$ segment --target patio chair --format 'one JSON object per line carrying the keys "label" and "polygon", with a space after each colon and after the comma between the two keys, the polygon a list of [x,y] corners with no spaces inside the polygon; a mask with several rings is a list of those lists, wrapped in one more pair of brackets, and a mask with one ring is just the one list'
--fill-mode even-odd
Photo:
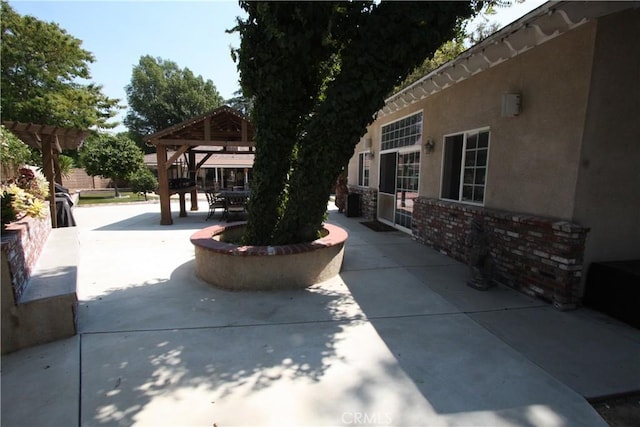
{"label": "patio chair", "polygon": [[225,209],[222,217],[229,221],[230,216],[242,214],[246,213],[247,200],[249,200],[245,194],[237,194],[231,193],[225,195]]}
{"label": "patio chair", "polygon": [[225,202],[223,198],[219,196],[215,193],[211,191],[206,191],[205,193],[207,198],[209,209],[208,215],[206,219],[207,220],[211,218],[215,215],[215,210],[219,208],[223,210],[223,216],[225,209]]}

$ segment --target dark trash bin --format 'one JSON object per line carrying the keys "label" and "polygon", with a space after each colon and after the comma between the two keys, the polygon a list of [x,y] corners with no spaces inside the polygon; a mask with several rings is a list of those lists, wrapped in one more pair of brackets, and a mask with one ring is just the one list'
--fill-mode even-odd
{"label": "dark trash bin", "polygon": [[636,328],[640,328],[640,260],[625,260],[623,261],[595,262],[590,264],[586,278],[585,293],[583,301],[584,305],[607,314]]}
{"label": "dark trash bin", "polygon": [[361,217],[360,198],[360,193],[351,193],[347,195],[346,217]]}

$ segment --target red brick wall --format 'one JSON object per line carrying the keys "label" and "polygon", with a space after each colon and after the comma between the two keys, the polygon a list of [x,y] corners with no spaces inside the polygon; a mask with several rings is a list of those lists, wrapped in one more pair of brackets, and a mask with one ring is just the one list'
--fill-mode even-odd
{"label": "red brick wall", "polygon": [[586,237],[589,229],[576,224],[551,218],[545,218],[420,197],[416,200],[413,216],[413,235],[415,239],[456,259],[466,262],[466,252],[465,241],[471,219],[475,216],[482,216],[489,236],[490,251],[496,270],[496,280],[503,284],[551,302],[559,309],[574,308],[580,301],[580,286],[583,269],[583,259]]}
{"label": "red brick wall", "polygon": [[[26,286],[37,261],[51,231],[51,221],[49,213],[50,211],[47,206],[45,219],[36,219],[28,217],[8,225],[6,230],[2,232],[1,245],[1,250],[5,252],[11,279],[11,284],[16,302],[20,297]],[[1,286],[7,286],[4,282]]]}
{"label": "red brick wall", "polygon": [[375,220],[377,217],[377,197],[378,193],[377,189],[373,188],[353,186],[348,186],[349,193],[355,193],[360,194],[360,211],[365,219],[370,220]]}

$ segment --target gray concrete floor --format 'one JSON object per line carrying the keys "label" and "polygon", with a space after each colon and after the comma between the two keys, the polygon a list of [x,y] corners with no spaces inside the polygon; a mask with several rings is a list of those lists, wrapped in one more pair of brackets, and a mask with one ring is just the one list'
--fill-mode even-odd
{"label": "gray concrete floor", "polygon": [[584,398],[640,390],[640,331],[587,309],[565,312],[501,286],[482,293],[466,286],[467,267],[414,241],[401,232],[374,232],[360,224],[361,218],[348,218],[332,209],[328,219],[350,232],[341,275],[305,290],[277,292],[229,292],[214,288],[194,277],[193,249],[188,238],[194,231],[211,224],[204,209],[181,219],[173,205],[174,226],[160,226],[158,204],[75,208],[80,243],[79,286],[79,334],[75,337],[2,356],[2,426],[96,426],[109,425],[196,426],[265,425],[284,426],[396,425],[437,426],[602,426],[606,424]]}

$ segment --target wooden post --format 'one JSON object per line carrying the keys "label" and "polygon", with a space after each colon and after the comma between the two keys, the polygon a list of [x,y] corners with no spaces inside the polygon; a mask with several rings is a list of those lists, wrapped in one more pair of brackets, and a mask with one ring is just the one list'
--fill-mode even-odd
{"label": "wooden post", "polygon": [[44,174],[49,183],[49,197],[51,218],[52,228],[57,228],[57,212],[55,198],[55,182],[52,145],[52,135],[42,135],[42,149],[43,171]]}
{"label": "wooden post", "polygon": [[173,224],[171,213],[169,186],[167,170],[167,151],[166,146],[160,144],[156,146],[157,154],[158,176],[158,190],[160,198],[161,219],[160,224],[163,225],[169,225]]}
{"label": "wooden post", "polygon": [[59,154],[55,151],[52,156],[53,164],[54,178],[55,182],[61,185],[62,185],[62,174],[59,159]]}
{"label": "wooden post", "polygon": [[53,135],[52,148],[53,171],[54,171],[55,182],[62,186],[62,173],[60,164],[59,157],[62,153],[62,149],[60,145],[58,135]]}
{"label": "wooden post", "polygon": [[199,211],[198,205],[197,192],[197,176],[196,155],[193,151],[189,151],[188,156],[188,163],[189,179],[195,183],[196,187],[192,190],[190,194],[191,206],[190,211]]}

